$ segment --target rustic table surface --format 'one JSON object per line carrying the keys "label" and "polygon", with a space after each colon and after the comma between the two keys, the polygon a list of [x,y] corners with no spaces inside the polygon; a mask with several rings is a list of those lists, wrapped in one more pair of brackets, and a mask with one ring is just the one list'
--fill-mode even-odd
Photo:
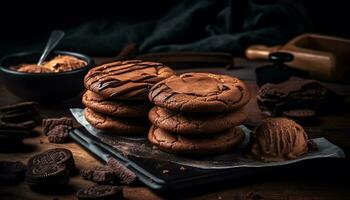
{"label": "rustic table surface", "polygon": [[[257,176],[253,179],[244,180],[238,183],[227,183],[219,185],[214,188],[204,188],[199,191],[189,191],[187,196],[181,197],[181,199],[187,198],[192,199],[303,199],[307,200],[312,199],[350,199],[350,186],[349,182],[350,174],[350,163],[348,158],[343,160],[335,160],[324,162],[319,162],[311,163],[305,166],[296,167],[290,170],[280,173]],[[37,128],[39,135],[24,139],[24,143],[28,146],[24,152],[10,153],[0,153],[0,160],[15,161],[21,161],[25,163],[34,154],[56,147],[61,147],[70,149],[73,153],[78,168],[82,168],[95,165],[101,165],[101,163],[84,150],[78,145],[72,141],[65,144],[52,144],[48,142],[47,138],[40,133],[40,127]],[[310,138],[320,137],[324,137],[340,147],[344,150],[347,156],[350,151],[350,116],[349,111],[339,115],[319,117],[321,122],[318,126],[305,127],[308,133]],[[75,191],[79,188],[87,187],[94,184],[92,182],[83,180],[78,174],[70,179],[70,186],[72,190],[64,194],[55,195],[41,194],[31,191],[29,187],[23,183],[16,186],[0,186],[0,199],[8,200],[15,199],[33,199],[37,200],[46,199],[75,199]],[[205,71],[229,74],[239,77],[247,82],[253,94],[256,94],[257,88],[255,81],[254,69],[264,63],[252,62],[237,58],[235,67],[229,70],[222,68],[206,68],[186,69],[178,70],[179,72],[190,71]],[[54,117],[71,116],[68,110],[71,107],[82,107],[80,96],[71,100],[51,105],[39,105],[40,111],[43,117]],[[157,194],[145,187],[141,185],[132,187],[124,187],[124,194],[126,199],[160,199],[169,198]],[[246,108],[249,115],[248,124],[255,125],[259,123],[264,117],[257,107],[255,98],[253,98]],[[6,90],[0,79],[0,106],[22,101]],[[105,59],[97,59],[97,63],[101,63]]]}

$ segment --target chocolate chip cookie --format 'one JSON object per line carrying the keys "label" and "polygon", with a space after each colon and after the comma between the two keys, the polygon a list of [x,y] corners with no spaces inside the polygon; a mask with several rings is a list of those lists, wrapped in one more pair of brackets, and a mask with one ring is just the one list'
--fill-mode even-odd
{"label": "chocolate chip cookie", "polygon": [[237,126],[243,123],[247,116],[242,110],[238,110],[227,112],[215,114],[201,113],[181,113],[156,106],[150,110],[149,114],[149,118],[152,123],[156,126],[171,132],[182,134],[212,134],[223,131],[232,127]]}
{"label": "chocolate chip cookie", "polygon": [[228,111],[240,108],[246,104],[247,104],[250,98],[250,92],[244,83],[238,79],[227,75],[219,75],[208,73],[186,73],[179,76],[173,76],[154,85],[151,89],[149,95],[149,100],[158,106],[177,111],[188,112],[219,112]]}
{"label": "chocolate chip cookie", "polygon": [[146,133],[148,129],[148,121],[144,119],[132,118],[134,119],[126,119],[118,118],[101,114],[93,111],[89,108],[85,108],[84,111],[84,115],[87,121],[94,127],[101,130],[116,134],[127,135],[135,135],[139,134]]}
{"label": "chocolate chip cookie", "polygon": [[140,117],[147,116],[148,112],[151,107],[151,104],[147,102],[139,101],[131,101],[115,100],[111,100],[88,90],[83,96],[82,101],[84,105],[92,110],[93,110],[102,114],[119,117]]}
{"label": "chocolate chip cookie", "polygon": [[129,100],[146,100],[150,88],[156,83],[164,79],[169,77],[175,73],[168,67],[160,63],[152,62],[146,62],[139,60],[129,60],[127,61],[119,61],[111,63],[106,64],[96,67],[89,71],[85,77],[84,82],[86,88],[105,97],[114,99]]}
{"label": "chocolate chip cookie", "polygon": [[217,134],[204,137],[190,137],[182,135],[172,133],[163,129],[159,128],[153,125],[149,131],[148,138],[150,142],[162,150],[172,153],[187,154],[195,155],[208,154],[214,154],[223,153],[231,150],[241,143],[242,143],[245,137],[244,132],[238,127],[234,127]]}

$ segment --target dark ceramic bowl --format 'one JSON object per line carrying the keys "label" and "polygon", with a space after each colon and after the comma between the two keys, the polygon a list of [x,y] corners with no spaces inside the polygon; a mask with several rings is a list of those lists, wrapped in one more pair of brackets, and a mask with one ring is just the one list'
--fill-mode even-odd
{"label": "dark ceramic bowl", "polygon": [[87,72],[93,67],[94,63],[93,59],[88,56],[82,54],[63,51],[54,51],[48,56],[47,60],[48,60],[58,55],[69,55],[83,60],[87,62],[87,66],[73,71],[54,73],[31,73],[19,72],[9,69],[10,67],[25,63],[37,63],[42,52],[27,52],[10,55],[5,57],[0,60],[0,76],[7,89],[15,95],[25,100],[44,102],[53,102],[62,101],[79,95],[84,89],[83,79]]}

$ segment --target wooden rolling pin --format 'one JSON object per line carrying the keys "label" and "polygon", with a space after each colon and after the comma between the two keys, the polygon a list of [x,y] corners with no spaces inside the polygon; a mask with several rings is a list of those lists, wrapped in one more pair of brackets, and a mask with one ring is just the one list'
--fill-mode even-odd
{"label": "wooden rolling pin", "polygon": [[294,60],[286,64],[292,67],[308,71],[311,77],[316,79],[330,81],[334,81],[339,80],[345,77],[349,71],[350,63],[350,40],[335,37],[313,34],[303,34],[294,38],[284,45],[274,46],[270,47],[263,45],[253,45],[247,48],[245,53],[247,58],[252,60],[263,59],[267,59],[269,54],[275,52],[287,52],[294,55]]}

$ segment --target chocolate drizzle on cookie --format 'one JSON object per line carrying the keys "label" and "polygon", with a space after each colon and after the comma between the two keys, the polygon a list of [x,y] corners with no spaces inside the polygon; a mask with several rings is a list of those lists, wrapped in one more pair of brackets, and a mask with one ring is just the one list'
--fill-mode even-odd
{"label": "chocolate drizzle on cookie", "polygon": [[85,86],[90,90],[100,94],[106,97],[117,99],[132,99],[139,100],[147,98],[147,93],[150,87],[156,83],[174,74],[174,72],[169,68],[160,63],[149,62],[145,62],[138,60],[132,60],[130,61],[120,61],[103,65],[95,68],[89,71],[85,78]]}

